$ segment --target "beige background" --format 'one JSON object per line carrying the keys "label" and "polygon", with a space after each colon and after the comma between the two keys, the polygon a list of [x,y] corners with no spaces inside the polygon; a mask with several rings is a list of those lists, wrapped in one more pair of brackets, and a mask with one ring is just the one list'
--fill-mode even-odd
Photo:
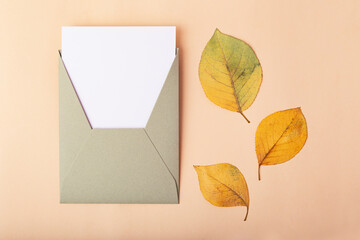
{"label": "beige background", "polygon": [[[140,1],[42,0],[0,0],[0,239],[267,239],[358,239],[360,210],[359,112],[360,69],[358,57],[360,53],[360,1],[238,1],[180,1],[158,0]],[[62,25],[177,25],[177,45],[180,49],[181,84],[181,185],[179,205],[59,205],[58,113],[57,50],[61,45],[61,29]],[[253,122],[248,125],[240,115],[219,108],[205,97],[197,73],[201,52],[216,28],[250,42],[260,59],[264,73],[264,80],[258,96],[251,108],[244,113]],[[262,182],[257,182],[257,162],[254,150],[254,136],[257,124],[271,112],[301,106],[308,122],[309,138],[303,150],[291,161],[281,165],[262,168]],[[246,208],[217,208],[206,202],[200,192],[193,164],[205,165],[226,162],[236,165],[246,177],[250,192],[250,210],[247,222],[242,222]]]}

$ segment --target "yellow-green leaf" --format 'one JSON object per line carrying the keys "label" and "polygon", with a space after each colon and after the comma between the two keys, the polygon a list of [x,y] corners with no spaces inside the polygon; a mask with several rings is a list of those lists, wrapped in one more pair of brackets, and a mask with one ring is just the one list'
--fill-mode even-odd
{"label": "yellow-green leaf", "polygon": [[199,69],[199,77],[203,88],[206,95],[212,102],[221,107],[231,111],[238,112],[249,122],[243,113],[247,109],[252,105],[256,97],[262,82],[262,69],[259,61],[253,49],[245,42],[232,36],[221,33],[217,28],[211,39],[210,39],[202,53]]}
{"label": "yellow-green leaf", "polygon": [[295,109],[290,109],[273,113],[262,120],[257,129],[255,138],[256,152],[259,166],[258,171],[259,179],[260,181],[260,167],[263,165],[273,165],[285,162],[293,158],[303,147],[307,139],[307,127],[306,120],[300,108],[293,108]]}
{"label": "yellow-green leaf", "polygon": [[222,163],[223,164],[218,164],[206,166],[194,166],[195,169],[198,175],[199,182],[201,191],[205,199],[212,204],[216,206],[222,207],[245,206],[247,207],[247,211],[244,222],[247,218],[249,207],[249,194],[247,184],[244,177],[241,173],[238,168],[230,164]]}

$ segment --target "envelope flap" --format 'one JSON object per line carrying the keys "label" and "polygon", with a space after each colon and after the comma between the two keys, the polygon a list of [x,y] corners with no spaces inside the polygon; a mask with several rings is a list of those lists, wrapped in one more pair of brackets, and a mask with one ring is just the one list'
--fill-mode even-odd
{"label": "envelope flap", "polygon": [[177,53],[169,72],[166,80],[149,119],[145,129],[150,139],[158,151],[161,157],[171,173],[179,188],[179,63],[178,48]]}
{"label": "envelope flap", "polygon": [[166,167],[163,163],[158,153],[149,140],[144,129],[93,129],[89,138],[85,145],[80,151],[68,175],[64,181],[61,194],[61,202],[64,203],[168,203],[178,203],[178,196],[176,184],[174,180]]}
{"label": "envelope flap", "polygon": [[91,131],[91,128],[85,114],[65,67],[60,54],[59,59],[59,118],[60,156],[60,184],[62,184],[66,174],[69,170],[77,154],[88,137]]}

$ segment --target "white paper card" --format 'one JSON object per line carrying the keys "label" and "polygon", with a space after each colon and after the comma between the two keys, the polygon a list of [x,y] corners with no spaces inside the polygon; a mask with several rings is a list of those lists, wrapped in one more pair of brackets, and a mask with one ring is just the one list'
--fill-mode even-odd
{"label": "white paper card", "polygon": [[62,58],[88,118],[93,128],[141,128],[145,127],[175,57],[176,43],[176,27],[62,27]]}

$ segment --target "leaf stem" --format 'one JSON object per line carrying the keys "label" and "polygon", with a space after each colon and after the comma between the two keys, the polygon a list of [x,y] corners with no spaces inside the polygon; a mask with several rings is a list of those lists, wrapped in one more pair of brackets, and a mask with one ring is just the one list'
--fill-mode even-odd
{"label": "leaf stem", "polygon": [[244,115],[242,111],[240,111],[240,113],[245,119],[249,124],[250,122],[246,116]]}
{"label": "leaf stem", "polygon": [[244,220],[245,222],[247,220],[249,209],[249,207],[247,205],[247,210]]}
{"label": "leaf stem", "polygon": [[260,169],[261,165],[259,163],[258,168],[258,180],[260,181],[261,180]]}

